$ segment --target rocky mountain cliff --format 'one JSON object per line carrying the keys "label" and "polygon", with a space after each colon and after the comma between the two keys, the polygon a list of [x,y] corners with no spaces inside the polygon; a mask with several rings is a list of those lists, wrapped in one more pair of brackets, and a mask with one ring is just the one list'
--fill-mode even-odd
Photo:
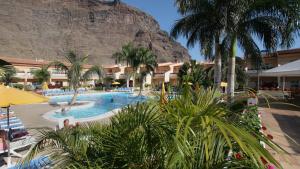
{"label": "rocky mountain cliff", "polygon": [[85,55],[90,54],[89,63],[98,64],[110,64],[115,63],[111,57],[113,53],[121,49],[121,46],[129,42],[151,48],[158,57],[159,62],[179,60],[188,60],[190,56],[185,48],[169,37],[167,33],[161,30],[158,23],[150,16],[139,10],[122,3],[120,4],[102,0],[0,0],[0,56],[8,56],[22,58],[53,60],[62,58],[68,50],[73,50]]}

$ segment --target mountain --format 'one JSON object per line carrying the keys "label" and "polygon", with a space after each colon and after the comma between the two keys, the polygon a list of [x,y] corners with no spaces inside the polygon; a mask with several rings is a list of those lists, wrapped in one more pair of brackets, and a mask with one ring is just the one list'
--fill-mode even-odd
{"label": "mountain", "polygon": [[151,48],[158,57],[159,62],[190,59],[187,49],[183,47],[177,42],[168,36],[168,33],[160,29],[160,26],[154,18],[138,9],[129,6],[123,3],[118,3],[100,0],[0,0],[0,55],[21,58],[39,59],[50,60],[60,59],[70,50],[74,50],[80,54],[85,55],[89,55],[89,63],[96,64],[113,64],[112,54],[120,50],[123,45],[129,42]]}

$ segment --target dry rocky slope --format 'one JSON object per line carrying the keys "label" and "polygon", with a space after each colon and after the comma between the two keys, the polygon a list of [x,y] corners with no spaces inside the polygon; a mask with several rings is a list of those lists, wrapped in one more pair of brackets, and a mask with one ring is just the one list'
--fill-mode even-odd
{"label": "dry rocky slope", "polygon": [[70,50],[74,50],[80,54],[89,55],[89,63],[96,64],[113,64],[112,54],[121,49],[121,46],[129,42],[151,48],[158,57],[159,62],[179,60],[188,60],[190,56],[185,48],[169,37],[167,33],[161,30],[158,23],[149,15],[135,8],[129,6],[123,3],[119,4],[101,0],[0,0],[0,56],[8,56],[21,58],[40,59],[49,60],[60,59]]}

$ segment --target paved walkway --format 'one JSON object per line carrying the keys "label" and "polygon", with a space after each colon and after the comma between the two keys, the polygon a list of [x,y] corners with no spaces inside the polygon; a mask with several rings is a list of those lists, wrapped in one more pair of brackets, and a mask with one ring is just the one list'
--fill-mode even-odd
{"label": "paved walkway", "polygon": [[38,128],[49,127],[54,129],[57,124],[54,123],[43,118],[42,115],[47,112],[57,109],[59,109],[60,108],[56,106],[52,106],[48,104],[35,104],[33,105],[29,105],[13,106],[12,109],[16,114],[17,117],[19,117],[26,128]]}
{"label": "paved walkway", "polygon": [[284,106],[280,106],[284,109],[274,108],[271,109],[267,108],[261,108],[263,125],[267,127],[266,134],[271,134],[274,138],[273,140],[285,150],[287,151],[287,154],[277,154],[272,151],[270,151],[282,165],[284,169],[300,169],[300,109],[294,108],[288,108]]}

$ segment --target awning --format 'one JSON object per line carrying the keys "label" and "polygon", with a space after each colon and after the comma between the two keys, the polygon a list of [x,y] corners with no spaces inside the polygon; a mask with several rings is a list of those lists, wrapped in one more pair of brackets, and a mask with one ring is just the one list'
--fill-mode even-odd
{"label": "awning", "polygon": [[277,67],[269,70],[264,71],[259,75],[261,76],[278,77],[287,77],[300,76],[300,59],[295,61],[294,61]]}

